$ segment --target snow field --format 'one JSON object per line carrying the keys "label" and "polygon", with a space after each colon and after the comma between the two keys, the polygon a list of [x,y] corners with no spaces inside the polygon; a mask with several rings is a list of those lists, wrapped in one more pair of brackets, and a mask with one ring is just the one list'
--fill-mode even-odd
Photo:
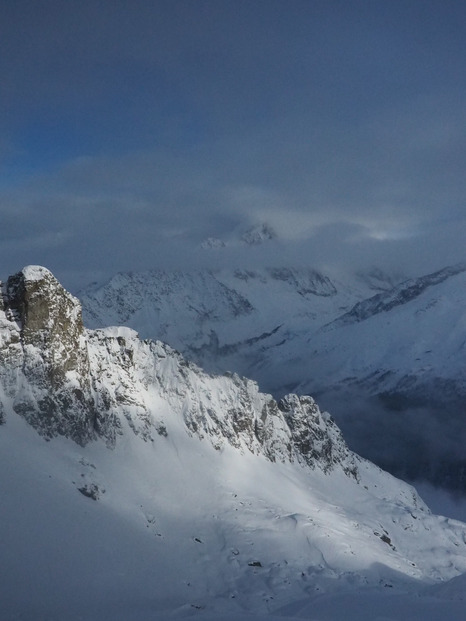
{"label": "snow field", "polygon": [[[19,418],[10,416],[0,430],[1,520],[4,529],[0,547],[2,562],[8,571],[2,580],[1,593],[5,618],[28,620],[126,618],[144,621],[190,616],[201,619],[324,619],[347,610],[349,619],[377,619],[366,612],[377,606],[395,611],[428,610],[427,600],[418,597],[427,584],[450,578],[466,570],[464,524],[432,516],[410,487],[366,464],[359,484],[339,471],[328,475],[293,464],[274,463],[228,446],[216,451],[208,441],[190,437],[175,418],[167,425],[168,435],[146,443],[126,428],[113,451],[99,441],[82,448],[62,437],[46,442]],[[462,583],[433,600],[436,608],[456,611],[462,604],[455,598]],[[79,488],[96,485],[97,501],[79,492]],[[387,529],[396,550],[379,538]]]}

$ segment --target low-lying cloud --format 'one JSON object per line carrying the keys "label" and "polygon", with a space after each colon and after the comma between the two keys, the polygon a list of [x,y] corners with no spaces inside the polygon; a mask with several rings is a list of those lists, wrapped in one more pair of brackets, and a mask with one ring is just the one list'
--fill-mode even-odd
{"label": "low-lying cloud", "polygon": [[466,461],[464,450],[466,439],[466,430],[464,424],[465,409],[460,398],[455,404],[410,405],[407,401],[395,408],[390,407],[378,398],[369,398],[360,391],[328,394],[320,397],[319,402],[332,413],[343,431],[345,438],[352,449],[397,476],[418,483],[423,482],[446,489],[464,496],[466,492]]}

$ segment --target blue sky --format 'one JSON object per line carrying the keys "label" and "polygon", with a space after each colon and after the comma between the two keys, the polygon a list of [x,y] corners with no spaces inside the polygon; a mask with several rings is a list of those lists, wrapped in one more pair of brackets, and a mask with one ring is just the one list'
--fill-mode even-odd
{"label": "blue sky", "polygon": [[[464,259],[466,163],[466,7],[462,1],[296,0],[239,0],[103,1],[7,0],[2,3],[0,25],[0,255],[3,277],[29,263],[45,264],[71,288],[119,270],[208,264],[213,258],[199,252],[199,244],[208,236],[228,237],[264,220],[270,223],[281,237],[281,245],[264,254],[264,262],[297,261],[314,265],[373,265],[422,272]],[[230,253],[228,261],[241,260]]]}

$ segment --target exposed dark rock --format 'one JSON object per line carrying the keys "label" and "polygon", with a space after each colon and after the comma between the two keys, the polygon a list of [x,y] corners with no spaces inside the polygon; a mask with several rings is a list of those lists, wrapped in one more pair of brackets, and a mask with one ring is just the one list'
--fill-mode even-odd
{"label": "exposed dark rock", "polygon": [[288,395],[278,402],[278,407],[283,413],[286,421],[291,431],[293,445],[299,459],[303,459],[309,466],[313,467],[317,464],[326,472],[331,470],[336,464],[342,464],[347,474],[357,478],[357,466],[346,444],[338,427],[328,413],[322,413],[313,399],[307,396]]}
{"label": "exposed dark rock", "polygon": [[78,489],[79,492],[85,496],[94,500],[98,500],[102,491],[99,488],[96,484],[86,484],[86,485],[79,488]]}
{"label": "exposed dark rock", "polygon": [[[51,437],[57,434],[65,435],[82,444],[94,437],[96,415],[90,389],[89,362],[81,315],[81,307],[78,301],[63,288],[47,269],[39,267],[29,267],[8,279],[3,295],[4,315],[9,322],[4,331],[9,337],[0,353],[0,365],[9,367],[6,392],[14,395],[13,409],[22,415],[46,437]],[[30,390],[17,391],[17,384],[22,375]]]}

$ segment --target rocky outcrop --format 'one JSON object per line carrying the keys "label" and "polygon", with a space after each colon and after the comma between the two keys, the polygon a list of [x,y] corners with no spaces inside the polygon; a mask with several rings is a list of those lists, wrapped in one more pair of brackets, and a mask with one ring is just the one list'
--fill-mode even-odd
{"label": "rocky outcrop", "polygon": [[3,312],[0,321],[0,359],[4,410],[9,406],[46,436],[65,435],[82,444],[94,437],[96,415],[92,395],[88,353],[82,320],[80,303],[66,291],[48,270],[41,267],[29,266],[16,275],[10,277],[2,287]]}
{"label": "rocky outcrop", "polygon": [[326,472],[330,471],[335,465],[342,465],[346,474],[358,478],[358,470],[355,456],[350,452],[344,440],[340,430],[330,415],[326,412],[321,412],[315,401],[309,396],[289,395],[279,401],[278,407],[284,414],[285,420],[291,432],[292,442],[299,459],[303,460],[312,468],[317,463],[321,464],[321,468]]}

